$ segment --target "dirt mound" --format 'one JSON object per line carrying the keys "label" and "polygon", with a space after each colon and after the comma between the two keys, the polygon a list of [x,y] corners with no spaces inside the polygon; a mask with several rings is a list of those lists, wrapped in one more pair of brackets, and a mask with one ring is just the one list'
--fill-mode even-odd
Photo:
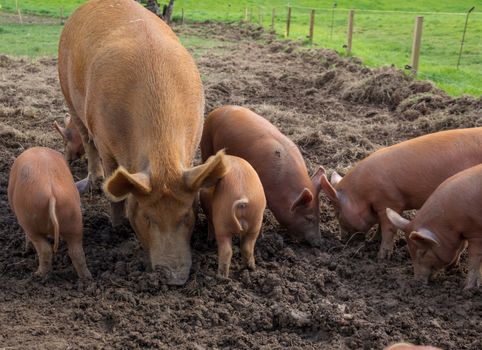
{"label": "dirt mound", "polygon": [[[341,241],[331,207],[324,196],[321,201],[321,229],[323,233],[323,248],[317,249],[289,240],[268,211],[264,217],[264,235],[258,240],[255,252],[257,271],[242,270],[239,248],[235,243],[231,280],[216,277],[216,246],[206,242],[207,223],[201,214],[192,237],[193,257],[192,275],[184,287],[161,286],[157,273],[147,271],[144,254],[129,225],[114,229],[109,225],[107,200],[98,193],[82,197],[86,258],[96,282],[88,286],[79,286],[63,243],[55,257],[54,271],[45,284],[31,279],[36,264],[34,251],[24,252],[24,236],[8,207],[6,190],[9,170],[14,158],[29,146],[42,145],[62,150],[62,142],[52,126],[54,120],[61,121],[66,111],[57,79],[55,59],[28,62],[0,56],[0,208],[0,323],[0,345],[17,348],[178,348],[193,349],[226,348],[246,349],[275,348],[380,349],[393,342],[404,341],[437,345],[445,349],[482,349],[482,291],[461,291],[466,269],[465,259],[460,267],[442,273],[427,287],[413,281],[410,262],[403,238],[397,241],[393,261],[376,263],[377,242],[355,237],[349,242]],[[431,83],[413,80],[393,68],[371,70],[362,66],[358,60],[341,58],[332,50],[306,49],[294,42],[278,42],[259,29],[213,23],[204,23],[175,29],[187,34],[222,40],[222,44],[202,54],[198,61],[206,91],[206,110],[225,104],[240,104],[251,108],[272,122],[298,144],[312,173],[319,165],[343,172],[376,149],[412,137],[444,129],[481,125],[482,100],[468,97],[452,98],[433,88]],[[72,164],[73,176],[78,179],[85,177],[85,159]]]}

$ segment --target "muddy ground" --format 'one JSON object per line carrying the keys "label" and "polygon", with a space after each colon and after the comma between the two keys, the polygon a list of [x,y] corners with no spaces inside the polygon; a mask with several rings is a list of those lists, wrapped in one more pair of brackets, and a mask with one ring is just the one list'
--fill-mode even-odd
{"label": "muddy ground", "polygon": [[[30,279],[37,263],[34,251],[24,252],[24,236],[8,206],[6,193],[9,169],[15,157],[27,147],[42,145],[62,150],[62,142],[52,127],[53,120],[61,120],[66,109],[58,84],[55,59],[41,59],[34,62],[0,56],[0,326],[0,347],[20,349],[132,348],[241,349],[380,349],[388,344],[402,340],[439,346],[445,349],[482,349],[482,290],[461,291],[467,267],[465,255],[461,267],[441,273],[427,287],[412,281],[411,265],[403,237],[398,240],[393,260],[385,263],[376,262],[377,240],[365,241],[364,237],[340,238],[330,205],[324,196],[321,203],[323,244],[319,250],[288,239],[268,212],[265,218],[264,235],[256,245],[257,271],[251,272],[241,269],[239,250],[235,248],[230,281],[216,278],[216,245],[206,243],[206,222],[201,216],[192,238],[193,264],[191,277],[184,287],[160,286],[156,274],[147,272],[143,262],[144,254],[129,226],[114,231],[109,224],[106,199],[100,195],[82,197],[85,226],[85,252],[95,282],[87,288],[79,285],[63,244],[55,257],[54,271],[45,283]],[[334,51],[300,48],[297,43],[279,42],[258,30],[212,24],[202,24],[175,29],[182,34],[220,40],[210,49],[194,50],[205,84],[208,110],[223,104],[239,104],[251,108],[275,124],[299,145],[311,171],[320,165],[343,172],[376,149],[416,136],[445,129],[482,125],[482,100],[469,97],[453,98],[436,89],[428,82],[414,81],[393,68],[370,70],[355,59],[341,59]],[[78,180],[86,174],[84,160],[74,163],[73,173]]]}

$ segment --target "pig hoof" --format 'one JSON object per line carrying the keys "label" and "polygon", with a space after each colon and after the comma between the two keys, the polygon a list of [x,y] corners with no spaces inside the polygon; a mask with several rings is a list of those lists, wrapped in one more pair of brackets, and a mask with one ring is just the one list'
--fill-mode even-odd
{"label": "pig hoof", "polygon": [[390,259],[392,255],[392,250],[388,249],[380,249],[377,255],[377,258],[379,261],[390,260]]}
{"label": "pig hoof", "polygon": [[464,289],[467,290],[480,287],[482,283],[482,279],[480,275],[478,276],[469,275],[466,282]]}
{"label": "pig hoof", "polygon": [[44,272],[37,271],[32,275],[31,280],[33,282],[40,283],[44,283],[47,281],[48,277],[48,273]]}

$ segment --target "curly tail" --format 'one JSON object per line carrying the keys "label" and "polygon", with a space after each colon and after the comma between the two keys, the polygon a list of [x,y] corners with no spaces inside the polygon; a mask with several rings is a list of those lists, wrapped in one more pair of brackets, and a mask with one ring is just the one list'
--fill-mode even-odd
{"label": "curly tail", "polygon": [[237,214],[237,209],[245,208],[249,202],[249,201],[246,197],[242,197],[242,198],[235,201],[234,202],[232,208],[232,213],[233,219],[235,223],[240,231],[243,231],[244,229],[239,220],[236,214]]}
{"label": "curly tail", "polygon": [[56,207],[56,201],[55,197],[51,197],[49,201],[49,214],[54,230],[54,245],[53,249],[54,253],[56,253],[58,249],[59,243],[59,226],[56,214],[55,205]]}

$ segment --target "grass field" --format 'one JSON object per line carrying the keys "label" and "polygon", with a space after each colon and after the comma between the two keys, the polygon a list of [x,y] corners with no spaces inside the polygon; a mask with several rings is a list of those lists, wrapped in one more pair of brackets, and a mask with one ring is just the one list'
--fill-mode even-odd
{"label": "grass field", "polygon": [[[477,96],[482,93],[482,6],[471,13],[460,69],[456,68],[465,17],[462,13],[466,11],[473,5],[473,1],[403,1],[399,0],[385,1],[368,1],[356,0],[338,1],[336,10],[332,11],[334,1],[292,0],[292,23],[290,33],[290,39],[305,40],[308,33],[310,8],[316,8],[315,45],[332,48],[344,54],[345,50],[343,46],[346,42],[346,28],[349,8],[356,8],[353,44],[353,55],[361,58],[365,64],[372,67],[393,64],[401,68],[410,63],[411,48],[414,22],[417,15],[424,15],[424,24],[419,72],[419,78],[432,80],[441,88],[453,95],[469,94]],[[271,24],[271,10],[275,8],[275,31],[283,38],[285,34],[286,8],[287,0],[231,1],[212,1],[176,0],[175,16],[180,16],[181,7],[185,9],[186,20],[205,20],[238,21],[244,18],[244,9],[248,7],[249,13],[248,18],[254,23],[258,24],[260,19],[264,27],[268,28]],[[24,26],[0,25],[0,52],[19,55],[37,56],[54,53],[57,43],[49,43],[58,37],[61,26]],[[62,6],[67,16],[84,0],[18,0],[23,12],[58,17]],[[15,0],[0,0],[3,10],[15,12]],[[402,12],[382,12],[384,11],[404,11]]]}

